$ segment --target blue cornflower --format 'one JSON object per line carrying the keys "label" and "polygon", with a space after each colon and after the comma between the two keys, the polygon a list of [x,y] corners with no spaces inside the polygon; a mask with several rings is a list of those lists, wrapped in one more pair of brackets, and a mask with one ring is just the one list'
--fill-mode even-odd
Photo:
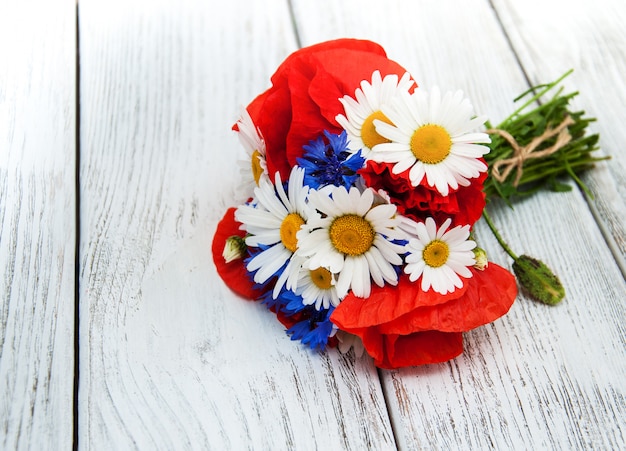
{"label": "blue cornflower", "polygon": [[282,287],[275,298],[271,290],[264,293],[259,299],[263,305],[265,305],[271,310],[284,313],[287,316],[292,316],[300,312],[306,308],[302,301],[302,297],[296,294],[292,291]]}
{"label": "blue cornflower", "polygon": [[270,310],[275,312],[282,311],[285,305],[285,301],[280,295],[275,298],[274,299],[271,289],[262,294],[259,298],[262,304],[266,306]]}
{"label": "blue cornflower", "polygon": [[303,344],[307,345],[312,349],[317,349],[324,350],[328,342],[329,337],[334,335],[335,330],[333,324],[330,320],[330,316],[335,308],[331,306],[330,309],[316,310],[313,305],[304,305],[302,297],[290,290],[282,288],[275,298],[268,292],[261,296],[260,301],[269,309],[277,313],[280,312],[288,317],[295,316],[300,320],[291,327],[285,332],[290,335],[292,340],[300,340]]}
{"label": "blue cornflower", "polygon": [[307,345],[312,349],[317,349],[324,350],[330,337],[334,334],[335,330],[333,324],[330,320],[330,317],[335,308],[331,306],[330,308],[319,311],[311,306],[306,306],[303,312],[303,319],[287,330],[287,334],[290,335],[292,340],[300,340],[303,344]]}
{"label": "blue cornflower", "polygon": [[357,171],[363,167],[365,160],[361,155],[361,150],[355,153],[348,150],[347,132],[337,135],[324,130],[325,139],[321,136],[304,146],[304,154],[302,158],[297,158],[298,165],[305,170],[304,183],[314,190],[327,185],[344,186],[347,190],[353,185],[359,176]]}
{"label": "blue cornflower", "polygon": [[302,297],[290,290],[285,289],[281,296],[284,302],[285,302],[284,306],[283,311],[289,316],[302,312],[306,307],[303,303]]}
{"label": "blue cornflower", "polygon": [[333,336],[335,332],[335,328],[330,320],[330,316],[334,310],[333,306],[327,309],[318,310],[312,305],[304,305],[302,297],[290,290],[282,288],[275,298],[269,291],[262,295],[260,299],[262,303],[269,309],[277,313],[280,312],[288,317],[295,316],[300,320],[291,327],[285,332],[290,335],[292,340],[300,340],[303,344],[307,345],[312,349],[317,349],[324,350],[328,342],[329,337]]}

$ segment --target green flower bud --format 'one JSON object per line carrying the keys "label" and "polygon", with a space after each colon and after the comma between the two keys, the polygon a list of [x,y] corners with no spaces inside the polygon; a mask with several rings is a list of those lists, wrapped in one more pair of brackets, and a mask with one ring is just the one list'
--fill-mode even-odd
{"label": "green flower bud", "polygon": [[541,261],[525,255],[522,255],[515,260],[513,264],[513,270],[517,277],[521,286],[535,299],[549,305],[554,305],[560,302],[565,296],[565,290],[557,276]]}
{"label": "green flower bud", "polygon": [[477,247],[473,249],[473,250],[475,260],[475,264],[472,266],[477,270],[481,271],[485,270],[488,266],[488,260],[486,251],[481,248]]}
{"label": "green flower bud", "polygon": [[234,235],[229,237],[226,241],[222,254],[224,259],[226,263],[229,263],[244,256],[247,250],[245,239],[239,236]]}

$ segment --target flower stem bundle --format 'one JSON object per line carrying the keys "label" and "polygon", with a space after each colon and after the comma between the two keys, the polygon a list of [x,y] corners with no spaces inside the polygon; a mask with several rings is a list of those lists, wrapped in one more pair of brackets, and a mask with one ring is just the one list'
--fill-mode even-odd
{"label": "flower stem bundle", "polygon": [[[599,134],[587,135],[587,126],[596,119],[584,117],[585,111],[570,112],[569,102],[579,93],[563,94],[563,88],[558,84],[573,71],[570,70],[552,83],[533,87],[514,100],[516,102],[526,99],[522,105],[496,127],[486,124],[491,135],[490,152],[485,158],[489,165],[489,176],[486,181],[484,190],[488,201],[495,197],[503,199],[510,207],[515,198],[525,197],[546,188],[561,192],[572,190],[570,185],[559,180],[564,176],[570,176],[587,195],[592,195],[578,176],[583,170],[591,168],[595,163],[610,158],[591,155],[598,147]],[[535,299],[550,305],[558,304],[565,297],[565,291],[557,276],[541,261],[526,255],[517,256],[502,238],[486,210],[483,210],[483,217],[500,245],[514,261],[513,269],[521,286]],[[541,98],[552,90],[557,90],[547,102],[541,103]]]}
{"label": "flower stem bundle", "polygon": [[[572,187],[560,181],[560,177],[569,176],[589,195],[589,191],[577,175],[584,170],[591,168],[596,162],[604,160],[609,157],[598,157],[591,154],[598,149],[599,134],[587,134],[587,127],[596,119],[585,117],[585,111],[570,112],[570,102],[579,92],[563,94],[563,88],[558,85],[572,72],[571,70],[551,83],[535,86],[518,97],[513,101],[518,102],[525,99],[521,106],[501,123],[494,127],[487,122],[488,131],[491,135],[490,152],[485,158],[489,166],[489,177],[485,184],[485,191],[487,198],[500,197],[510,204],[513,198],[527,196],[543,188],[547,188],[557,191],[569,191]],[[567,124],[565,129],[570,138],[554,149],[559,140],[559,135],[548,133],[562,124]],[[516,152],[515,146],[522,150],[542,136],[546,136],[530,153]],[[496,173],[502,161],[514,168],[503,177]],[[550,99],[542,103],[541,98],[552,91],[555,91]],[[501,130],[514,139],[514,143],[500,134]],[[540,152],[554,147],[551,153],[542,155]],[[532,154],[541,156],[535,158]]]}

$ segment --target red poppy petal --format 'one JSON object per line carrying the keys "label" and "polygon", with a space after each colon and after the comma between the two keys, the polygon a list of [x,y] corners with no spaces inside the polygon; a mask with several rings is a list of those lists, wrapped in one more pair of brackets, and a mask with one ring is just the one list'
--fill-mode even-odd
{"label": "red poppy petal", "polygon": [[517,293],[517,288],[515,278],[510,272],[491,262],[484,271],[479,271],[472,268],[473,277],[465,280],[467,291],[460,297],[438,305],[418,308],[386,324],[380,326],[381,333],[391,334],[406,334],[419,331],[430,330],[437,330],[447,332],[464,332],[491,322],[507,313],[515,300]]}
{"label": "red poppy petal", "polygon": [[[336,81],[320,68],[315,68],[315,74],[311,78],[300,72],[293,73],[288,80],[291,97],[292,117],[286,144],[288,162],[292,165],[297,165],[297,158],[303,155],[303,146],[321,136],[323,129],[333,133],[340,133],[342,129],[334,121],[330,122],[320,114],[320,106],[311,98],[309,91],[316,80],[321,78],[328,91],[336,90]],[[337,107],[341,107],[338,94],[335,98]]]}
{"label": "red poppy petal", "polygon": [[439,363],[447,361],[459,355],[463,352],[463,339],[461,333],[447,333],[436,331],[427,331],[406,335],[383,335],[387,350],[386,360],[380,363],[379,367],[390,369],[427,364]]}
{"label": "red poppy petal", "polygon": [[411,283],[407,275],[401,275],[397,286],[373,287],[370,296],[365,299],[356,297],[351,293],[346,296],[332,314],[331,319],[339,328],[344,330],[378,325],[390,322],[420,307],[429,306],[448,302],[462,296],[467,288],[467,284],[462,288],[446,295],[442,295],[431,290],[427,291],[422,290],[419,281]]}
{"label": "red poppy petal", "polygon": [[394,61],[390,60],[384,55],[377,55],[369,52],[340,49],[334,49],[316,54],[318,70],[312,81],[309,91],[311,97],[319,107],[321,114],[331,123],[337,125],[335,118],[336,114],[344,113],[344,109],[338,99],[346,95],[354,97],[356,90],[364,80],[371,82],[373,71],[378,70],[383,78],[388,75],[395,74],[400,78],[408,71]]}
{"label": "red poppy petal", "polygon": [[272,88],[256,98],[247,108],[250,115],[254,123],[260,130],[266,145],[266,159],[268,171],[272,178],[277,171],[280,172],[282,180],[286,180],[290,172],[290,167],[286,158],[285,150],[287,145],[286,140],[292,117],[289,91],[286,87]]}
{"label": "red poppy petal", "polygon": [[350,331],[362,338],[365,349],[374,360],[375,365],[380,368],[389,369],[445,362],[463,353],[463,339],[461,333],[448,333],[436,331],[429,331],[419,332],[407,335],[399,335],[395,334],[389,335],[381,334],[377,327]]}
{"label": "red poppy petal", "polygon": [[222,220],[218,223],[212,244],[213,259],[218,273],[229,288],[237,294],[241,296],[252,300],[256,299],[261,295],[260,291],[253,289],[254,285],[248,276],[248,272],[245,268],[243,259],[238,259],[226,264],[222,254],[227,239],[234,235],[244,237],[246,232],[239,229],[241,224],[234,219],[235,208],[229,208]]}
{"label": "red poppy petal", "polygon": [[277,69],[271,80],[273,84],[279,83],[281,79],[288,76],[295,62],[300,59],[308,58],[312,55],[323,52],[337,49],[341,49],[350,52],[357,51],[366,52],[375,55],[386,56],[385,50],[378,44],[371,41],[346,38],[327,41],[302,48],[290,54]]}

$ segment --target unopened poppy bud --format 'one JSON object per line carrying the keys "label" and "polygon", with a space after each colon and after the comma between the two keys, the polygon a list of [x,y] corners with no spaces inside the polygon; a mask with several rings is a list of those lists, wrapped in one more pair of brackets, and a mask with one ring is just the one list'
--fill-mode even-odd
{"label": "unopened poppy bud", "polygon": [[488,260],[486,251],[483,249],[476,246],[473,250],[475,260],[475,264],[472,266],[477,270],[481,271],[485,270],[488,266]]}
{"label": "unopened poppy bud", "polygon": [[226,241],[223,251],[222,255],[226,263],[229,263],[237,259],[242,258],[245,254],[247,249],[244,238],[235,235],[229,237]]}
{"label": "unopened poppy bud", "polygon": [[534,298],[546,304],[554,305],[560,302],[565,296],[565,290],[557,276],[541,261],[525,255],[522,255],[516,259],[513,265],[513,269],[518,279],[521,286]]}

